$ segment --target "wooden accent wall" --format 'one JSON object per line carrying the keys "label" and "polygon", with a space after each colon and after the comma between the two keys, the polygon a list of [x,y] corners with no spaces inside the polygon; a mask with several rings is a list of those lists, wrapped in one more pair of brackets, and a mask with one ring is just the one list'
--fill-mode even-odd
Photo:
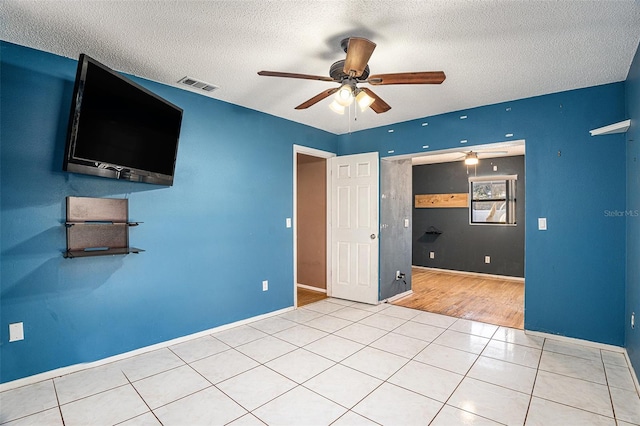
{"label": "wooden accent wall", "polygon": [[297,161],[297,283],[319,288],[326,289],[326,242],[327,238],[326,231],[326,225],[327,221],[326,214],[327,207],[326,202],[326,183],[327,179],[326,170],[326,159],[298,154]]}
{"label": "wooden accent wall", "polygon": [[415,195],[415,208],[464,208],[468,207],[468,193],[450,193],[448,194],[425,194]]}

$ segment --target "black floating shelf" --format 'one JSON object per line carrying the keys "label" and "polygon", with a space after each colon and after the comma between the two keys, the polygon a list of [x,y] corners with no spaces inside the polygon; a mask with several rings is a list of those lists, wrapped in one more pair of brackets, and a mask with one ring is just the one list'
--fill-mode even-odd
{"label": "black floating shelf", "polygon": [[130,227],[139,226],[142,222],[122,222],[102,221],[85,221],[81,222],[65,222],[65,227],[68,228],[72,227],[76,225],[118,225],[123,226],[125,225]]}
{"label": "black floating shelf", "polygon": [[68,250],[63,253],[64,258],[94,257],[96,256],[119,255],[124,255],[132,253],[136,254],[145,251],[134,247],[130,247],[126,248],[100,248],[80,250]]}
{"label": "black floating shelf", "polygon": [[65,258],[72,258],[117,255],[126,255],[130,253],[139,253],[145,250],[129,246],[129,228],[137,226],[142,222],[133,222],[128,220],[128,199],[118,199],[83,197],[70,197],[66,197],[67,211],[65,226],[67,241],[67,250],[62,253]]}
{"label": "black floating shelf", "polygon": [[433,226],[430,226],[425,233],[429,235],[439,235],[443,232]]}

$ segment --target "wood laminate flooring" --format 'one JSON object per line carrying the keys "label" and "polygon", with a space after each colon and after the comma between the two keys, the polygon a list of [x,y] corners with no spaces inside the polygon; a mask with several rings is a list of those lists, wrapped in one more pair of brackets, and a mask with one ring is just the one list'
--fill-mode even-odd
{"label": "wood laminate flooring", "polygon": [[416,268],[412,268],[412,295],[393,302],[393,304],[440,314],[514,328],[523,329],[524,325],[524,282],[515,280],[484,277],[476,275],[467,275]]}
{"label": "wood laminate flooring", "polygon": [[297,306],[300,307],[328,298],[327,297],[326,293],[305,289],[306,288],[297,287]]}

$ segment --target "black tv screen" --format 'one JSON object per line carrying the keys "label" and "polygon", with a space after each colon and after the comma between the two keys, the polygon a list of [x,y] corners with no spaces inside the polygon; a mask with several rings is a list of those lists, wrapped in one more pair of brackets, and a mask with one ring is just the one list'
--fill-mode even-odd
{"label": "black tv screen", "polygon": [[72,101],[63,170],[71,172],[171,186],[173,182],[183,110],[86,55],[80,55]]}

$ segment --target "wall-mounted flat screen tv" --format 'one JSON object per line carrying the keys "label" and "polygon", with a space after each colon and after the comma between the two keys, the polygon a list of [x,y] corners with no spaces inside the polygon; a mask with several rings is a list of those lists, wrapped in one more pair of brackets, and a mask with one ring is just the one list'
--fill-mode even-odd
{"label": "wall-mounted flat screen tv", "polygon": [[72,101],[63,168],[65,171],[126,180],[171,186],[173,182],[183,110],[88,56],[80,54]]}

